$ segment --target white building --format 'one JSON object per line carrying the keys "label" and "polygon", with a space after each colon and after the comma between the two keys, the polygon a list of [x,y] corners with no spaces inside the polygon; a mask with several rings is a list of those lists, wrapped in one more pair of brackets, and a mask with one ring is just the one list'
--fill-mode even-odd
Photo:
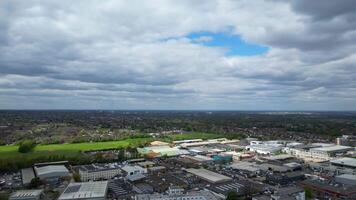
{"label": "white building", "polygon": [[90,181],[103,180],[107,180],[112,178],[120,174],[121,174],[121,170],[119,166],[116,164],[90,164],[92,165],[87,165],[77,166],[73,169],[77,170],[81,178],[81,181]]}
{"label": "white building", "polygon": [[105,200],[106,198],[107,191],[108,187],[108,181],[99,181],[97,182],[92,182],[74,183],[70,183],[58,199],[59,200]]}
{"label": "white building", "polygon": [[64,177],[70,176],[70,174],[67,168],[63,165],[50,165],[46,166],[40,167],[35,166],[34,169],[37,177],[38,177],[42,180],[46,179],[50,179]]}
{"label": "white building", "polygon": [[135,200],[218,200],[218,199],[215,195],[208,191],[202,191],[204,190],[199,191],[195,191],[184,193],[184,190],[183,190],[179,188],[174,188],[170,187],[167,193],[169,194],[145,194],[137,195],[135,196]]}
{"label": "white building", "polygon": [[320,147],[320,143],[313,143],[315,144],[319,144],[319,147],[313,148],[284,148],[285,152],[298,158],[300,158],[308,161],[319,162],[328,161],[337,155],[346,153],[346,152],[355,149],[352,147],[347,146],[335,145],[331,146],[327,145],[323,147]]}
{"label": "white building", "polygon": [[39,200],[42,194],[43,194],[43,190],[41,189],[37,190],[20,190],[15,192],[10,195],[9,200]]}
{"label": "white building", "polygon": [[146,174],[147,173],[147,169],[136,165],[126,165],[121,168],[123,172],[124,172],[128,175],[142,174]]}
{"label": "white building", "polygon": [[129,165],[125,165],[125,166],[121,168],[124,174],[126,174],[125,178],[130,181],[136,181],[145,178],[145,176],[148,172],[147,169],[136,165],[133,166]]}

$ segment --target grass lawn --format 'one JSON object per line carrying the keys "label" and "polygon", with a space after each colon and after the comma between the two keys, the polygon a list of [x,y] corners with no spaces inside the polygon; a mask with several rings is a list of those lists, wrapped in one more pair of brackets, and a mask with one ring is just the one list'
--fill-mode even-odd
{"label": "grass lawn", "polygon": [[14,145],[0,146],[0,159],[20,159],[24,158],[25,159],[39,157],[47,155],[56,155],[75,156],[81,151],[95,150],[108,149],[118,148],[132,146],[136,146],[151,140],[150,138],[136,138],[132,139],[127,139],[119,141],[100,142],[84,143],[62,144],[38,145],[34,148],[33,152],[23,154],[18,152],[18,146]]}
{"label": "grass lawn", "polygon": [[[0,160],[11,160],[32,159],[50,155],[57,155],[69,157],[78,155],[80,151],[98,150],[111,149],[131,146],[135,147],[141,144],[152,141],[154,138],[132,138],[118,141],[100,142],[95,142],[63,144],[37,145],[32,152],[28,153],[18,153],[18,146],[14,145],[0,146]],[[211,139],[224,137],[221,135],[212,133],[192,132],[191,133],[177,134],[167,136],[161,140],[170,141],[176,140],[197,139],[197,138],[204,139]]]}

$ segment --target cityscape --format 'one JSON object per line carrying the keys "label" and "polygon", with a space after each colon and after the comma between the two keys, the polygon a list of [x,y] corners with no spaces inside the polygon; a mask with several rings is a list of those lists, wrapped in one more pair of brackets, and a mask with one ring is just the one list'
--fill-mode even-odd
{"label": "cityscape", "polygon": [[356,199],[356,135],[356,112],[263,112],[213,111],[0,111],[2,147],[0,145],[0,189],[4,199],[111,199],[160,200],[173,199],[198,200],[247,199],[260,200],[271,199],[275,200],[294,199]]}
{"label": "cityscape", "polygon": [[356,0],[0,0],[0,200],[356,200]]}

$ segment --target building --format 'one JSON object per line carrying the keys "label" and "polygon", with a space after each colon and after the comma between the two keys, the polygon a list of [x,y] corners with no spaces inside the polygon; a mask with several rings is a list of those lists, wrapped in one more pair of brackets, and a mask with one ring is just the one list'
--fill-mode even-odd
{"label": "building", "polygon": [[[343,154],[344,154],[349,151],[354,149],[353,147],[337,145],[329,146],[321,146],[320,143],[314,143],[314,145],[305,145],[295,147],[291,148],[285,148],[284,151],[289,154],[307,161],[317,162],[321,162],[328,161],[332,158],[338,155]],[[317,144],[319,144],[319,146],[314,146]]]}
{"label": "building", "polygon": [[30,184],[31,181],[34,177],[35,179],[35,174],[33,168],[26,168],[21,170],[22,182],[24,186],[28,186],[26,185]]}
{"label": "building", "polygon": [[70,174],[67,168],[63,165],[50,165],[41,167],[35,166],[34,168],[35,172],[37,177],[38,177],[42,180],[58,179],[58,178],[62,177],[66,177],[70,176]]}
{"label": "building", "polygon": [[337,166],[346,167],[356,169],[356,160],[355,158],[351,158],[346,157],[342,158],[336,159],[330,161],[331,164]]}
{"label": "building", "polygon": [[132,166],[130,165],[125,165],[125,166],[121,168],[124,174],[126,179],[132,182],[140,180],[144,178],[145,178],[145,174],[148,172],[146,168],[141,167],[137,165]]}
{"label": "building", "polygon": [[284,188],[278,188],[278,190],[273,194],[272,194],[270,199],[273,200],[305,200],[306,198],[304,189],[300,187],[286,187]]}
{"label": "building", "polygon": [[169,144],[170,143],[159,141],[154,141],[149,144],[152,146],[168,146]]}
{"label": "building", "polygon": [[41,189],[37,190],[20,190],[15,192],[10,195],[9,200],[39,200],[41,197],[43,193],[43,190]]}
{"label": "building", "polygon": [[190,168],[191,169],[186,169],[186,171],[192,174],[193,174],[201,179],[202,179],[210,183],[220,183],[229,181],[233,180],[231,178],[214,172],[203,168],[198,169]]}
{"label": "building", "polygon": [[138,153],[139,153],[142,155],[153,158],[155,157],[168,156],[176,156],[180,155],[189,154],[189,152],[185,150],[180,149],[177,147],[171,147],[167,145],[165,146],[153,146],[141,148],[137,148]]}
{"label": "building", "polygon": [[343,154],[349,151],[354,150],[354,148],[349,146],[335,145],[331,146],[328,146],[324,147],[314,148],[310,149],[310,152],[314,154],[319,154],[324,155],[330,157],[334,157],[339,154]]}
{"label": "building", "polygon": [[154,162],[150,161],[142,161],[144,162],[139,162],[135,164],[144,168],[147,168],[152,167],[156,164]]}
{"label": "building", "polygon": [[59,200],[105,200],[106,198],[107,191],[108,187],[108,181],[100,181],[96,182],[92,182],[74,183],[70,183],[63,192],[58,199]]}
{"label": "building", "polygon": [[240,182],[237,181],[233,181],[235,182],[230,182],[218,184],[213,184],[205,188],[210,191],[221,199],[226,199],[228,193],[232,192],[236,192],[237,196],[241,197],[241,196],[245,195],[246,186],[244,186],[248,184]]}
{"label": "building", "polygon": [[267,172],[283,173],[291,170],[287,167],[273,164],[267,163],[263,163],[256,166],[261,170]]}
{"label": "building", "polygon": [[79,173],[81,180],[82,181],[86,182],[87,181],[106,180],[110,179],[122,173],[120,167],[116,164],[90,164],[92,165],[88,165],[76,166],[72,168]]}
{"label": "building", "polygon": [[184,156],[184,158],[188,159],[195,163],[204,164],[208,164],[213,162],[213,159],[210,157],[202,155],[197,155],[193,156],[187,155],[188,156]]}
{"label": "building", "polygon": [[214,196],[211,192],[202,190],[200,191],[195,191],[184,193],[184,190],[179,188],[174,187],[170,187],[167,193],[168,194],[143,194],[137,195],[135,196],[135,200],[218,200],[218,198]]}
{"label": "building", "polygon": [[264,143],[260,141],[251,141],[249,145],[244,148],[249,151],[253,151],[259,154],[265,155],[269,155],[274,154],[281,151],[282,149],[282,145],[280,144],[268,143]]}
{"label": "building", "polygon": [[260,173],[261,170],[255,164],[247,162],[236,162],[228,166],[228,167],[239,172],[239,173],[248,177],[253,177]]}
{"label": "building", "polygon": [[344,135],[341,137],[336,138],[336,144],[339,145],[354,146],[356,146],[356,135]]}
{"label": "building", "polygon": [[356,186],[352,185],[348,185],[336,182],[335,180],[321,180],[319,179],[315,180],[311,180],[309,179],[302,182],[301,183],[302,187],[310,190],[313,191],[313,195],[317,197],[319,199],[356,199]]}
{"label": "building", "polygon": [[335,179],[336,182],[341,183],[347,185],[356,186],[356,175],[346,174],[341,174],[343,175],[336,176]]}
{"label": "building", "polygon": [[266,182],[267,182],[272,185],[286,185],[297,182],[297,181],[301,181],[305,179],[305,177],[304,173],[300,172],[289,172],[285,173],[271,174],[266,174]]}

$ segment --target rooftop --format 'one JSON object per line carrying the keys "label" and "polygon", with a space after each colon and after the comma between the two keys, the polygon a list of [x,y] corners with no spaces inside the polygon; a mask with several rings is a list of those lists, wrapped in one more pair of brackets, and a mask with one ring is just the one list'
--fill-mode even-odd
{"label": "rooftop", "polygon": [[334,146],[329,146],[316,148],[310,149],[313,151],[330,152],[337,151],[347,150],[351,150],[353,148],[349,146],[335,145]]}
{"label": "rooftop", "polygon": [[97,198],[104,198],[106,195],[108,185],[108,181],[99,181],[97,182],[92,182],[74,183],[70,183],[64,191],[60,196],[58,200],[80,199]]}
{"label": "rooftop", "polygon": [[63,165],[47,165],[49,166],[38,167],[34,167],[36,172],[37,176],[40,176],[45,174],[54,173],[59,173],[57,172],[64,173],[69,173],[68,169]]}
{"label": "rooftop", "polygon": [[214,172],[209,170],[207,170],[203,168],[198,169],[190,168],[191,169],[187,169],[186,171],[195,175],[202,179],[203,179],[209,182],[214,183],[223,182],[232,180],[231,178]]}
{"label": "rooftop", "polygon": [[115,164],[89,164],[91,165],[87,165],[75,166],[74,168],[84,172],[89,172],[104,171],[108,170],[119,169],[120,167],[119,165]]}
{"label": "rooftop", "polygon": [[336,159],[329,161],[333,164],[343,165],[351,167],[356,167],[356,159],[354,158],[349,158],[346,157],[342,158]]}
{"label": "rooftop", "polygon": [[10,195],[10,200],[13,199],[26,199],[32,197],[34,198],[40,196],[43,191],[44,190],[41,189],[37,190],[20,190],[15,192]]}

